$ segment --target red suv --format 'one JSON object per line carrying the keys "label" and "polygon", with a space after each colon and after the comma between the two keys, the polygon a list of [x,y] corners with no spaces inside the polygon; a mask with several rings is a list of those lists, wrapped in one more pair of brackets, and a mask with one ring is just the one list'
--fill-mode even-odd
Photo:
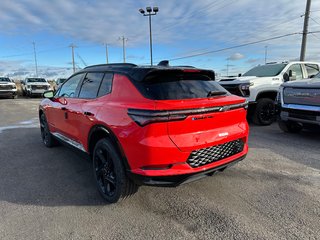
{"label": "red suv", "polygon": [[232,95],[214,81],[215,75],[213,71],[187,67],[153,66],[139,66],[132,64],[106,64],[87,67],[71,76],[56,92],[48,91],[43,95],[47,98],[40,103],[39,114],[42,139],[46,147],[52,147],[58,139],[90,155],[92,159],[95,179],[100,193],[107,201],[112,203],[137,191],[138,185],[176,186],[223,170],[228,166],[245,158],[248,150],[248,125],[246,119],[247,103],[244,98]]}

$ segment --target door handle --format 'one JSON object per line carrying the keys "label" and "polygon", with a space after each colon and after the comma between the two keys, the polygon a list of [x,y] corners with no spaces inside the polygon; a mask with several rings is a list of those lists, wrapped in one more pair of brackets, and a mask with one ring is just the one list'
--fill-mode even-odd
{"label": "door handle", "polygon": [[93,116],[94,114],[90,112],[86,112],[88,111],[84,112],[84,115],[89,116]]}
{"label": "door handle", "polygon": [[67,108],[65,107],[61,107],[61,110],[67,110]]}

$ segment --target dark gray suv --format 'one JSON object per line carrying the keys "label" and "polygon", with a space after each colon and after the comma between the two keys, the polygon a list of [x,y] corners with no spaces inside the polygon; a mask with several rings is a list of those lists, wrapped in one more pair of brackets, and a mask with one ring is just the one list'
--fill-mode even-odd
{"label": "dark gray suv", "polygon": [[279,126],[283,131],[288,132],[299,132],[305,127],[311,126],[312,127],[316,126],[320,126],[320,73],[312,78],[305,80],[301,80],[297,81],[289,82],[282,84],[279,90],[278,95],[276,100],[278,108],[278,120]]}

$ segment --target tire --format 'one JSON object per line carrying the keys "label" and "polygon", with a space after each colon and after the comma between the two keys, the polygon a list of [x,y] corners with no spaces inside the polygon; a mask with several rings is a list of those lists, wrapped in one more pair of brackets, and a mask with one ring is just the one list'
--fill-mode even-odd
{"label": "tire", "polygon": [[295,122],[287,121],[283,121],[280,119],[278,119],[278,125],[281,130],[285,132],[292,133],[299,133],[303,128],[304,127],[300,124]]}
{"label": "tire", "polygon": [[107,139],[100,139],[95,146],[93,154],[93,167],[94,177],[100,194],[107,202],[111,203],[115,203],[122,200],[127,197],[133,194],[138,190],[138,186],[128,178],[125,173],[121,157],[111,141]]}
{"label": "tire", "polygon": [[40,119],[40,125],[41,137],[43,142],[46,147],[50,148],[56,145],[57,145],[57,141],[54,137],[50,132],[46,118],[44,114],[41,114]]}
{"label": "tire", "polygon": [[255,111],[254,111],[252,120],[254,124],[266,126],[272,124],[275,120],[275,104],[273,100],[268,98],[262,98],[258,100]]}

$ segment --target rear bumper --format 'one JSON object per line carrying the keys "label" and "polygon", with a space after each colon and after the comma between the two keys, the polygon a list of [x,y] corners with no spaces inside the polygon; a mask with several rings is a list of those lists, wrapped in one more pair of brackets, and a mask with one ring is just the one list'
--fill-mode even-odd
{"label": "rear bumper", "polygon": [[320,125],[320,107],[298,105],[288,104],[290,105],[285,105],[281,107],[279,107],[279,115],[281,120],[286,121],[291,121],[308,124]]}
{"label": "rear bumper", "polygon": [[242,160],[246,157],[246,154],[242,155],[242,156],[232,160],[228,162],[214,167],[200,172],[196,172],[192,173],[176,175],[166,176],[145,176],[137,174],[132,173],[128,173],[129,176],[136,184],[141,185],[157,186],[166,187],[174,187],[200,179],[207,176],[210,176],[216,172],[225,170],[228,167],[233,165]]}

